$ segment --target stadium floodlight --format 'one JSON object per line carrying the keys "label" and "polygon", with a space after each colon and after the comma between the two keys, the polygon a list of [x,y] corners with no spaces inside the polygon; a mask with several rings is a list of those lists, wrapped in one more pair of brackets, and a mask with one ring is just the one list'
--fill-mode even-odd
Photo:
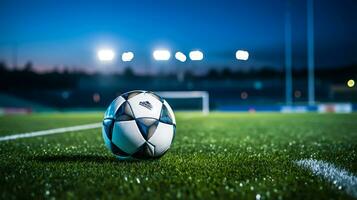
{"label": "stadium floodlight", "polygon": [[99,51],[98,49],[97,56],[99,60],[105,62],[112,61],[115,57],[115,52],[111,49],[100,49]]}
{"label": "stadium floodlight", "polygon": [[195,50],[196,51],[191,51],[189,54],[189,56],[192,61],[199,61],[203,59],[203,53],[201,51]]}
{"label": "stadium floodlight", "polygon": [[244,61],[248,60],[249,56],[249,55],[248,51],[241,50],[237,50],[239,51],[236,51],[236,59],[239,60],[244,60]]}
{"label": "stadium floodlight", "polygon": [[122,61],[124,62],[128,62],[132,61],[132,60],[134,57],[134,53],[132,52],[124,52],[122,55]]}
{"label": "stadium floodlight", "polygon": [[165,61],[170,59],[171,55],[170,51],[163,49],[161,50],[156,50],[153,52],[153,56],[155,60],[160,61]]}
{"label": "stadium floodlight", "polygon": [[347,85],[350,89],[351,88],[355,86],[355,81],[352,79],[351,79],[347,81]]}
{"label": "stadium floodlight", "polygon": [[175,57],[175,58],[181,62],[185,62],[187,58],[186,59],[186,55],[181,52],[176,52]]}

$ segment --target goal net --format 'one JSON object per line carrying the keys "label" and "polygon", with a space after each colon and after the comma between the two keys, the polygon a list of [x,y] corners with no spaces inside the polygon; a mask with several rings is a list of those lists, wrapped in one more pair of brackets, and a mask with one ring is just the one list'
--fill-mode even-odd
{"label": "goal net", "polygon": [[209,112],[209,95],[207,91],[161,91],[156,93],[167,100],[173,108],[180,110],[192,111],[195,110],[201,110],[203,114],[207,115]]}

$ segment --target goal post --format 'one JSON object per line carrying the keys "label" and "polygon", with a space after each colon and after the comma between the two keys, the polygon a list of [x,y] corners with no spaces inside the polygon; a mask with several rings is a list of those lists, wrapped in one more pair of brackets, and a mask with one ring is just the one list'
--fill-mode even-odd
{"label": "goal post", "polygon": [[209,93],[206,91],[160,91],[158,92],[154,92],[156,93],[162,97],[164,98],[175,99],[187,99],[192,98],[196,99],[198,98],[202,99],[202,112],[204,115],[208,115],[209,113]]}

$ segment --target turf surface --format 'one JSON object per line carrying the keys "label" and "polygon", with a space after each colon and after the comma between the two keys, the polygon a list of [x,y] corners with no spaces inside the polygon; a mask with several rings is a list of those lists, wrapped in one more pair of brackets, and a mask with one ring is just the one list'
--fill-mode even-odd
{"label": "turf surface", "polygon": [[[294,114],[240,114],[214,113],[206,117],[196,113],[177,113],[177,131],[174,143],[169,152],[159,160],[139,161],[117,161],[104,146],[100,129],[96,129],[39,137],[0,142],[0,185],[1,199],[28,198],[103,198],[147,199],[178,198],[211,199],[215,198],[246,199],[287,199],[291,198],[308,199],[349,199],[353,198],[333,184],[295,165],[293,161],[302,159],[311,158],[332,163],[357,175],[357,114],[344,115]],[[46,114],[23,116],[0,117],[0,136],[16,133],[97,122],[101,120],[102,113],[92,114]]]}

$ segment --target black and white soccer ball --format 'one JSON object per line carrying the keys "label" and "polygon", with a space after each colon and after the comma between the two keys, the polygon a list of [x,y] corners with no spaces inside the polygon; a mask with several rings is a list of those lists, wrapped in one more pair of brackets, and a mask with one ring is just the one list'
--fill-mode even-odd
{"label": "black and white soccer ball", "polygon": [[152,92],[142,91],[130,91],[119,96],[110,104],[105,113],[102,128],[102,135],[107,148],[120,159],[127,159],[136,158],[141,159],[161,157],[170,147],[173,141],[175,135],[176,123],[173,111],[168,103],[158,95]]}

